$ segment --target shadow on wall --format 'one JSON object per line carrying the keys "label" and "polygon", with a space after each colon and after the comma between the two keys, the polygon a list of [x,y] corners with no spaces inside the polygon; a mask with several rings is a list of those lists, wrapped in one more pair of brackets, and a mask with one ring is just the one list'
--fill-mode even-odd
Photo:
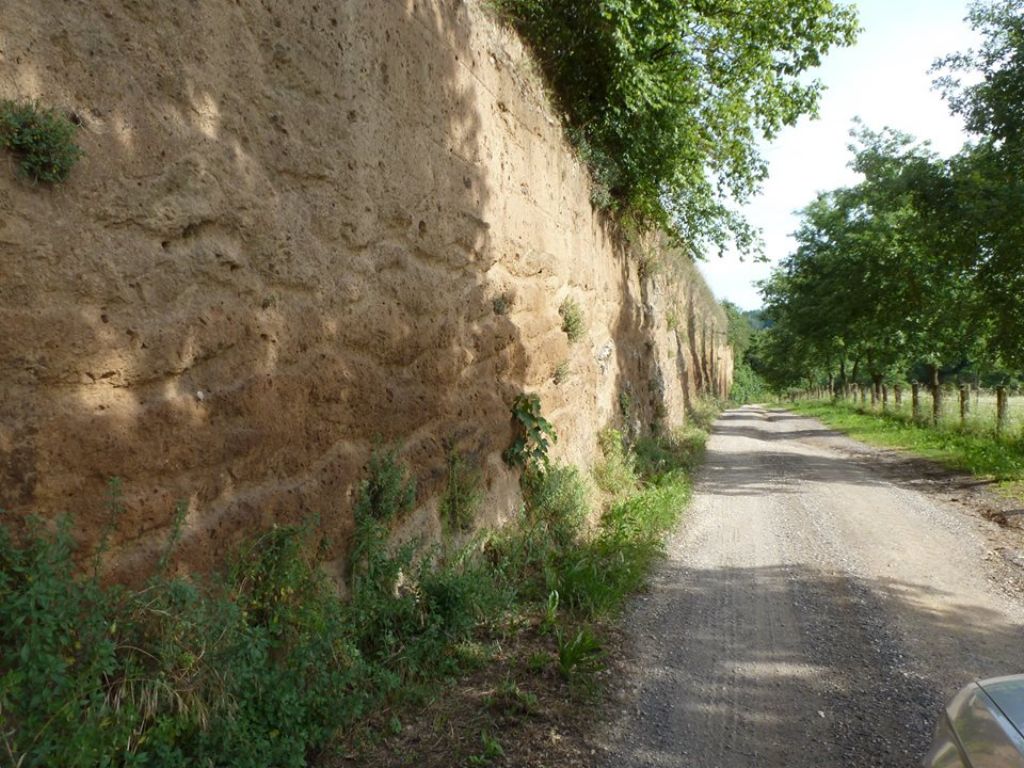
{"label": "shadow on wall", "polygon": [[33,188],[4,167],[0,173],[0,238],[4,251],[0,304],[5,330],[0,343],[0,506],[16,514],[69,512],[84,548],[94,547],[108,517],[104,486],[111,475],[123,477],[126,493],[111,552],[115,577],[135,580],[146,571],[181,498],[190,503],[178,559],[190,567],[209,568],[254,528],[317,516],[335,558],[343,555],[351,528],[350,502],[372,445],[402,440],[425,496],[440,487],[445,470],[443,434],[479,461],[493,463],[509,438],[508,402],[521,383],[526,358],[517,328],[500,312],[482,276],[494,258],[483,213],[487,200],[466,8],[462,3],[244,2],[229,5],[102,2],[73,7],[53,0],[11,0],[0,33],[0,95],[68,107],[81,117],[84,158],[63,187]]}
{"label": "shadow on wall", "polygon": [[[731,351],[727,345],[726,319],[712,293],[687,255],[660,236],[644,246],[645,250],[657,253],[658,264],[653,268],[654,274],[641,278],[641,300],[630,307],[624,302],[619,325],[624,329],[634,328],[635,338],[627,348],[620,348],[620,369],[632,372],[646,388],[634,397],[638,429],[657,431],[667,423],[680,423],[688,419],[699,399],[727,397],[731,379]],[[657,349],[660,343],[665,343],[665,350]]]}
{"label": "shadow on wall", "polygon": [[[682,626],[691,628],[680,641],[650,643],[650,663],[644,666],[637,696],[645,713],[664,705],[669,711],[664,717],[642,716],[625,720],[632,736],[620,743],[655,745],[644,753],[645,765],[679,765],[680,750],[690,748],[695,765],[734,766],[763,765],[873,766],[900,768],[917,764],[927,749],[944,700],[969,681],[1019,670],[1024,660],[1020,639],[1022,628],[989,609],[964,602],[928,586],[885,579],[861,579],[794,565],[705,569],[666,566],[658,578],[659,588],[679,590],[683,615],[661,615],[651,637],[668,638]],[[914,627],[917,638],[931,637],[928,653],[911,666],[906,659],[894,618]],[[769,618],[759,629],[748,623],[752,615]]]}
{"label": "shadow on wall", "polygon": [[654,318],[649,303],[645,301],[645,291],[637,276],[638,264],[618,233],[609,232],[609,240],[614,243],[620,273],[618,282],[622,291],[618,314],[614,321],[612,336],[615,340],[616,370],[617,414],[612,423],[621,423],[624,435],[632,441],[652,424],[654,411],[651,405],[649,387],[651,366],[657,367],[657,361],[652,352]]}

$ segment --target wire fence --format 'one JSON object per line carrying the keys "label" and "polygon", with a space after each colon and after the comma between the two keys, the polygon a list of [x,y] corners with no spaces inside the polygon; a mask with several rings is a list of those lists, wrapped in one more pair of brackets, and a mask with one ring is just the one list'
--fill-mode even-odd
{"label": "wire fence", "polygon": [[937,409],[933,390],[923,385],[887,386],[882,387],[854,386],[832,393],[825,389],[814,390],[797,396],[815,399],[844,401],[859,406],[866,411],[896,416],[943,429],[950,429],[997,435],[1009,439],[1024,440],[1024,391],[1009,388],[987,389],[975,387],[944,386],[940,389]]}

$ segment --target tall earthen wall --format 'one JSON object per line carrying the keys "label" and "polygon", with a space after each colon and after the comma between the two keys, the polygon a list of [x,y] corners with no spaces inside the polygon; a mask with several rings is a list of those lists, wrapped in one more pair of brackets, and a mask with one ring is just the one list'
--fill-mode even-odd
{"label": "tall earthen wall", "polygon": [[[397,444],[419,480],[419,508],[403,527],[428,534],[438,529],[434,501],[445,483],[445,451],[452,445],[484,466],[488,492],[481,524],[499,524],[519,503],[517,478],[500,459],[513,434],[508,409],[517,392],[537,392],[559,435],[555,458],[587,465],[595,457],[597,432],[611,423],[639,429],[684,420],[687,402],[706,393],[725,394],[732,374],[724,318],[696,271],[684,264],[641,280],[637,254],[591,204],[588,174],[571,150],[529,57],[516,37],[473,3],[433,0],[169,3],[152,0],[5,0],[0,18],[0,98],[37,101],[72,113],[85,154],[64,185],[51,189],[18,178],[15,157],[0,154],[0,505],[12,520],[68,513],[84,552],[95,546],[108,521],[107,479],[122,478],[124,508],[110,542],[110,569],[119,578],[144,574],[166,538],[178,499],[188,502],[178,560],[180,568],[210,568],[251,531],[316,515],[340,569],[351,530],[351,503],[368,456],[376,444]],[[567,297],[583,308],[587,333],[570,345],[557,310]]]}

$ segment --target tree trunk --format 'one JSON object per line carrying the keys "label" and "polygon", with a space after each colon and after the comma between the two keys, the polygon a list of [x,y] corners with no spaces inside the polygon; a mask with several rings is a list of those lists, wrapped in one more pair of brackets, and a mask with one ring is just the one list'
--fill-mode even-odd
{"label": "tree trunk", "polygon": [[871,397],[873,410],[877,407],[882,398],[882,374],[875,373],[871,375],[873,384]]}
{"label": "tree trunk", "polygon": [[938,425],[941,415],[941,408],[942,392],[941,388],[939,367],[936,365],[930,365],[931,380],[930,385],[933,398],[932,417],[933,425]]}
{"label": "tree trunk", "polygon": [[999,386],[996,391],[997,399],[997,423],[996,428],[998,433],[1002,433],[1006,428],[1008,417],[1008,408],[1007,391],[1004,386]]}

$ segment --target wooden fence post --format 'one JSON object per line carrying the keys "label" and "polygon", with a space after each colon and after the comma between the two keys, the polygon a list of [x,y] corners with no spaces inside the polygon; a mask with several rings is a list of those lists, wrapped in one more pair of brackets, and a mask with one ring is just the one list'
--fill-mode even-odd
{"label": "wooden fence post", "polygon": [[1008,401],[1006,387],[1000,386],[996,389],[997,401],[997,423],[996,428],[998,433],[1002,433],[1006,428],[1008,417]]}
{"label": "wooden fence post", "polygon": [[900,409],[902,405],[902,390],[901,386],[897,384],[898,385],[894,385],[894,397],[895,405],[896,409]]}
{"label": "wooden fence post", "polygon": [[888,398],[889,392],[887,384],[882,384],[882,407],[883,411],[886,411],[888,407]]}
{"label": "wooden fence post", "polygon": [[967,385],[961,385],[959,389],[960,407],[960,419],[961,427],[966,426],[966,420],[969,409],[969,391]]}
{"label": "wooden fence post", "polygon": [[912,416],[915,421],[919,419],[921,415],[920,410],[920,388],[919,383],[913,382],[911,386],[912,394]]}
{"label": "wooden fence post", "polygon": [[867,394],[864,386],[862,385],[858,385],[860,392],[860,397],[861,405],[863,408],[866,404],[867,398]]}

